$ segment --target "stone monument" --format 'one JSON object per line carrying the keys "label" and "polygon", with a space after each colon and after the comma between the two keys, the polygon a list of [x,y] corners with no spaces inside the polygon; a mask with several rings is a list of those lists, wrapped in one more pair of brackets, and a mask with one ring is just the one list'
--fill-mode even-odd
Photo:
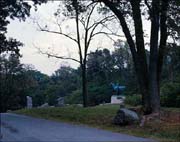
{"label": "stone monument", "polygon": [[125,95],[124,97],[123,92],[126,87],[125,86],[121,86],[117,83],[118,84],[112,83],[111,84],[113,91],[114,93],[115,91],[115,95],[112,95],[111,98],[111,104],[123,104],[125,99]]}
{"label": "stone monument", "polygon": [[32,97],[28,96],[26,96],[27,102],[27,108],[29,108],[27,109],[32,108],[33,104],[32,103]]}
{"label": "stone monument", "polygon": [[45,103],[40,106],[38,107],[41,108],[48,108],[49,106],[49,104],[47,103]]}
{"label": "stone monument", "polygon": [[64,106],[64,97],[59,97],[57,100],[57,106]]}

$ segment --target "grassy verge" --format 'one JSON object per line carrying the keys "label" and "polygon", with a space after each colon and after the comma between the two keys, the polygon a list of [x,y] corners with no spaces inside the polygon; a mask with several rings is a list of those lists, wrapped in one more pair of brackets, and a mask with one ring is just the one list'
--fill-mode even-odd
{"label": "grassy verge", "polygon": [[178,141],[180,138],[180,124],[178,123],[157,122],[152,122],[154,123],[149,124],[142,128],[137,125],[126,126],[124,127],[116,126],[112,124],[113,117],[114,117],[119,107],[119,105],[107,105],[103,106],[99,106],[86,108],[79,107],[77,106],[71,106],[56,108],[42,108],[24,109],[16,111],[15,113],[28,115],[31,116],[41,118],[58,121],[70,122],[76,124],[83,124],[112,131],[117,132],[125,133],[137,136],[153,138],[162,141]]}

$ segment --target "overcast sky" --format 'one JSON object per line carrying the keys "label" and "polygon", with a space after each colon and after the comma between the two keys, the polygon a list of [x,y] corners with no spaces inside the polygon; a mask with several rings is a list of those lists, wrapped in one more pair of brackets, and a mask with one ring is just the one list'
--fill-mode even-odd
{"label": "overcast sky", "polygon": [[[69,65],[75,68],[80,65],[73,61],[62,60],[53,58],[49,58],[46,56],[38,53],[38,50],[34,47],[39,47],[45,51],[49,50],[52,51],[52,50],[59,55],[64,56],[70,56],[78,59],[78,52],[76,45],[71,41],[61,36],[43,32],[40,32],[36,23],[34,23],[34,19],[39,22],[44,24],[49,23],[54,20],[53,15],[56,10],[58,6],[59,2],[47,2],[49,3],[38,6],[38,11],[35,12],[33,7],[31,13],[31,17],[29,18],[24,22],[20,22],[17,20],[11,20],[10,24],[8,26],[8,36],[11,37],[15,38],[19,40],[24,43],[24,47],[21,48],[21,52],[23,56],[20,61],[25,64],[31,64],[38,70],[46,74],[50,75],[57,69],[62,65]],[[103,47],[107,48],[111,50],[113,49],[113,41],[109,40],[107,37],[103,36],[97,38],[92,44],[90,48],[90,52],[95,50],[99,47]],[[72,26],[70,22],[68,28]]]}
{"label": "overcast sky", "polygon": [[[38,50],[34,47],[38,47],[46,51],[51,46],[50,50],[54,49],[54,52],[60,54],[58,55],[67,56],[71,56],[78,59],[77,49],[73,42],[61,36],[48,33],[40,32],[36,23],[35,24],[33,19],[35,19],[41,22],[43,21],[48,22],[52,20],[53,19],[53,15],[55,11],[57,8],[59,2],[49,2],[48,4],[44,4],[40,6],[38,6],[38,11],[35,12],[33,7],[31,13],[31,17],[29,18],[24,22],[20,22],[17,20],[11,20],[10,24],[8,26],[8,36],[11,37],[15,38],[19,40],[24,43],[24,47],[22,47],[20,51],[23,56],[21,59],[21,62],[27,64],[31,64],[38,70],[46,74],[50,75],[57,69],[62,65],[70,65],[76,68],[78,65],[79,67],[78,63],[71,61],[57,59],[53,58],[49,58],[46,56],[38,53]],[[96,40],[94,44],[93,42],[94,47],[92,48],[91,46],[90,50],[94,51],[99,46],[112,47],[112,42],[107,40],[105,40],[104,41],[101,36],[101,40]],[[102,46],[102,41],[103,41],[103,45]]]}

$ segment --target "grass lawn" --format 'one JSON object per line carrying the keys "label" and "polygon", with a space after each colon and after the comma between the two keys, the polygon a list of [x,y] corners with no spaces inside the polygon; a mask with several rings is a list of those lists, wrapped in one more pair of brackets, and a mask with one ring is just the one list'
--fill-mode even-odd
{"label": "grass lawn", "polygon": [[[180,139],[180,122],[176,122],[172,123],[168,122],[155,122],[148,124],[145,126],[143,128],[137,125],[125,126],[122,127],[113,125],[112,122],[114,116],[119,108],[119,105],[108,105],[85,108],[83,108],[78,106],[72,105],[74,106],[70,106],[55,108],[42,108],[24,109],[16,111],[15,112],[15,113],[28,115],[31,116],[41,118],[58,121],[69,122],[76,124],[83,124],[98,128],[100,128],[113,131],[115,132],[119,132],[133,135],[138,136],[152,138],[162,141],[179,141]],[[175,112],[180,113],[179,109],[175,109]],[[170,108],[172,109],[168,109],[168,111],[174,111],[174,109]],[[167,109],[166,107],[165,110]]]}

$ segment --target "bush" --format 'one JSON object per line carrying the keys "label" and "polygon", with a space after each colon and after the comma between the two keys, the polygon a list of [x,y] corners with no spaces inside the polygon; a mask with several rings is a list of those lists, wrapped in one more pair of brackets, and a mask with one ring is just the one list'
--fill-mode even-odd
{"label": "bush", "polygon": [[126,96],[125,100],[125,104],[132,105],[133,106],[137,106],[142,104],[142,96],[139,94],[132,94],[134,95],[130,95]]}
{"label": "bush", "polygon": [[[104,102],[108,103],[110,102],[111,94],[112,94],[111,89],[108,85],[103,85],[99,86],[95,84],[89,84],[88,89],[88,97],[87,95],[88,101],[88,105],[90,106],[94,106],[100,104]],[[82,91],[78,89],[78,90],[73,91],[71,94],[71,95],[65,97],[65,103],[70,104],[82,104],[83,100],[82,102]]]}
{"label": "bush", "polygon": [[161,96],[160,96],[161,98],[161,105],[167,107],[180,107],[180,83],[165,83],[161,88],[161,94],[160,92]]}
{"label": "bush", "polygon": [[82,104],[83,103],[82,98],[82,91],[78,89],[78,90],[73,91],[70,95],[65,97],[65,103],[68,104]]}
{"label": "bush", "polygon": [[105,103],[109,103],[111,98],[112,93],[111,90],[110,86],[106,85],[102,85],[90,84],[88,87],[88,102],[90,106],[93,106],[101,104],[105,102]]}

